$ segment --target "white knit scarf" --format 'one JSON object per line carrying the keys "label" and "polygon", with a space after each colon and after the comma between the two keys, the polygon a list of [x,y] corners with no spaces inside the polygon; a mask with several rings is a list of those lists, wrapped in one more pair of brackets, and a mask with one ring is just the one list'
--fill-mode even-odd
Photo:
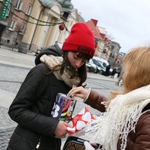
{"label": "white knit scarf", "polygon": [[[117,145],[119,137],[122,141],[121,147],[120,148],[121,150],[125,150],[127,142],[127,138],[128,134],[130,131],[134,131],[138,120],[142,114],[142,111],[145,106],[150,102],[150,85],[147,86],[143,87],[142,87],[126,94],[124,95],[119,95],[111,101],[111,102],[106,112],[101,116],[91,123],[92,128],[87,128],[86,130],[86,134],[90,134],[90,138],[91,142],[97,142],[103,145],[102,150],[117,150]],[[94,138],[95,139],[91,140],[91,134],[93,134],[94,132]]]}
{"label": "white knit scarf", "polygon": [[[60,74],[60,70],[56,71],[53,72],[57,79],[60,80],[64,81],[69,87],[72,87],[73,85],[78,86],[79,82],[80,84],[80,79],[79,77],[71,78],[72,74],[72,72],[71,72],[66,68],[68,67],[66,67],[62,75]],[[40,57],[40,61],[46,64],[51,69],[57,65],[58,65],[62,64],[63,60],[64,59],[60,56],[58,56],[48,55],[45,54]]]}

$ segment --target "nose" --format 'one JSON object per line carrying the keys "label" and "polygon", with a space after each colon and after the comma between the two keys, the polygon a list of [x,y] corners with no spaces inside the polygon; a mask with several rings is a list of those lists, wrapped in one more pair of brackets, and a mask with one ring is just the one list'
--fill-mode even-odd
{"label": "nose", "polygon": [[79,60],[75,62],[75,68],[77,69],[81,67],[84,63],[83,64],[82,60]]}

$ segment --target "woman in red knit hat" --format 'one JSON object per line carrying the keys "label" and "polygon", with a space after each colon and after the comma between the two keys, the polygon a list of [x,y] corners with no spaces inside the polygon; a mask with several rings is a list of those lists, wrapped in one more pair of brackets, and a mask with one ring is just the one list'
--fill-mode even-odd
{"label": "woman in red knit hat", "polygon": [[93,57],[95,50],[94,38],[93,34],[91,30],[86,24],[82,23],[77,23],[73,25],[70,34],[63,44],[62,49],[57,45],[53,45],[45,49],[36,57],[35,62],[36,66],[31,69],[26,77],[19,90],[9,109],[9,114],[12,120],[18,123],[18,124],[9,142],[7,150],[33,150],[37,149],[42,150],[60,150],[61,146],[61,138],[65,136],[67,132],[67,126],[69,126],[66,122],[60,121],[57,119],[52,117],[51,113],[56,97],[57,93],[62,93],[67,94],[74,84],[74,86],[81,86],[87,77],[86,65],[85,64],[89,59]]}

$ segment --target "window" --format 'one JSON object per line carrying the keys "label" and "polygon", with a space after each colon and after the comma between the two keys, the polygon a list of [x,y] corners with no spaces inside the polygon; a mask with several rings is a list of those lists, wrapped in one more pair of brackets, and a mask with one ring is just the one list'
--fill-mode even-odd
{"label": "window", "polygon": [[10,25],[9,30],[14,30],[16,25],[16,21],[12,20]]}
{"label": "window", "polygon": [[113,50],[115,48],[112,44],[111,49]]}
{"label": "window", "polygon": [[23,23],[20,28],[20,30],[19,34],[23,34],[25,30],[25,26],[26,27]]}
{"label": "window", "polygon": [[30,14],[32,7],[33,6],[28,6],[26,12],[27,15],[31,15]]}
{"label": "window", "polygon": [[17,5],[16,3],[16,8],[17,10],[21,10],[23,2],[21,1],[23,0],[18,0]]}

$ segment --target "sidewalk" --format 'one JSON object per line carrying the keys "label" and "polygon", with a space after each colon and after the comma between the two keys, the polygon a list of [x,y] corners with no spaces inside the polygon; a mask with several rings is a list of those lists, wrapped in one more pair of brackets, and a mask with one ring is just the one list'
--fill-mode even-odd
{"label": "sidewalk", "polygon": [[12,49],[10,48],[5,47],[1,46],[0,51],[0,63],[13,65],[15,66],[19,66],[23,67],[32,68],[34,65],[34,61],[35,57],[33,53],[29,53],[29,52],[26,54],[20,53],[16,50],[12,51]]}
{"label": "sidewalk", "polygon": [[[11,48],[6,48],[8,47],[1,46],[0,51],[0,64],[4,64],[9,65],[18,66],[28,68],[32,68],[34,65],[34,61],[35,57],[34,54],[30,53],[25,54],[17,52],[16,50],[14,51],[11,50]],[[15,96],[16,95],[10,92],[6,91],[0,89],[0,106],[7,108],[9,107],[12,101],[12,100]]]}

